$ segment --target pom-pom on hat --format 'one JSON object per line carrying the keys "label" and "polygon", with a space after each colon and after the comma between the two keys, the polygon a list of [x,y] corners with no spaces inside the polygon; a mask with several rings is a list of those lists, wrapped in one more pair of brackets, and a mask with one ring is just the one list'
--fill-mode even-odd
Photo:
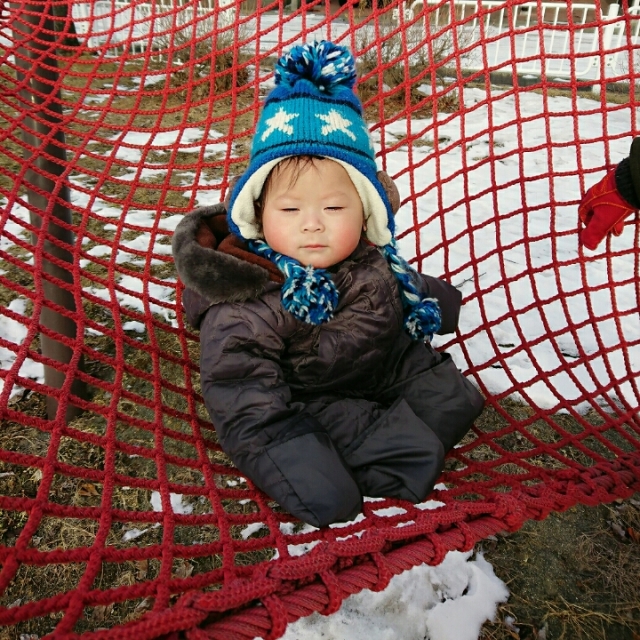
{"label": "pom-pom on hat", "polygon": [[273,168],[283,159],[293,156],[318,156],[336,161],[346,170],[361,199],[365,216],[367,239],[381,249],[399,283],[405,311],[405,328],[414,339],[428,339],[440,326],[440,313],[437,301],[423,298],[416,287],[416,272],[397,254],[394,238],[394,209],[385,186],[378,176],[373,144],[363,117],[362,105],[353,90],[356,79],[355,60],[347,48],[326,41],[295,46],[277,62],[275,69],[275,87],[266,98],[253,140],[249,166],[233,186],[228,201],[228,221],[231,232],[248,242],[250,249],[274,262],[287,277],[282,289],[282,301],[285,308],[299,319],[312,324],[320,324],[331,319],[338,300],[338,293],[328,271],[300,264],[292,258],[274,252],[264,241],[260,227],[256,219],[254,203],[259,199],[265,182]]}

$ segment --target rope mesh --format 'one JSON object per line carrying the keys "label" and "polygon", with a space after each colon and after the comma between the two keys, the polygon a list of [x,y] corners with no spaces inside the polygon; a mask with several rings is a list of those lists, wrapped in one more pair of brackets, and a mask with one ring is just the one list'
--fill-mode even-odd
{"label": "rope mesh", "polygon": [[[638,128],[638,8],[624,1],[619,11],[587,3],[466,2],[439,0],[369,7],[303,1],[302,7],[225,0],[129,2],[44,0],[1,4],[0,296],[0,627],[59,638],[156,638],[184,632],[186,638],[278,638],[289,622],[315,611],[334,613],[344,598],[365,588],[383,589],[391,577],[421,562],[436,564],[452,549],[470,549],[477,540],[578,503],[593,505],[640,491],[639,301],[640,231],[637,217],[596,252],[582,252],[577,243],[577,202],[586,188],[624,157]],[[246,162],[261,100],[270,85],[273,62],[292,43],[324,37],[349,46],[360,61],[358,86],[381,163],[399,185],[404,204],[398,215],[400,249],[423,271],[449,279],[464,293],[463,323],[454,338],[440,341],[487,397],[487,408],[473,430],[451,454],[431,503],[416,506],[393,500],[366,501],[363,516],[348,525],[317,530],[296,522],[241,476],[221,451],[200,396],[197,335],[185,324],[170,249],[171,233],[183,215],[197,206],[218,202]]]}

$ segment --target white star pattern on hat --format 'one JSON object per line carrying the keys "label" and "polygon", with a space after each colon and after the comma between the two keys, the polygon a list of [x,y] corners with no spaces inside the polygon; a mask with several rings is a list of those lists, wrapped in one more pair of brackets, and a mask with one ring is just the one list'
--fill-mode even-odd
{"label": "white star pattern on hat", "polygon": [[356,140],[356,135],[348,129],[353,123],[340,115],[340,113],[333,109],[327,115],[319,114],[315,116],[327,124],[322,126],[321,132],[325,136],[337,131],[341,131],[349,137],[355,142]]}
{"label": "white star pattern on hat", "polygon": [[300,115],[297,113],[288,113],[281,107],[275,115],[266,120],[267,128],[261,137],[261,141],[264,142],[273,132],[277,130],[289,135],[293,135],[293,126],[287,123]]}

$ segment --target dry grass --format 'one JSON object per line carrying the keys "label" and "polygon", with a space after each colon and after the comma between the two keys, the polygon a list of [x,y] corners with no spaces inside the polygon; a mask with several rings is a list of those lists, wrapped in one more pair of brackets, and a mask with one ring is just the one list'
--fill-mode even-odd
{"label": "dry grass", "polygon": [[506,582],[511,592],[509,601],[499,608],[498,621],[485,625],[481,639],[486,640],[504,640],[515,638],[526,640],[637,640],[640,635],[640,507],[640,496],[630,499],[596,507],[577,506],[564,513],[554,513],[542,522],[529,522],[517,533],[481,543],[497,575]]}
{"label": "dry grass", "polygon": [[[593,509],[579,507],[537,523],[527,523],[519,533],[484,544],[487,556],[513,593],[510,602],[499,610],[502,622],[485,626],[484,637],[499,640],[512,637],[541,639],[540,629],[548,629],[547,640],[562,638],[631,639],[638,630],[640,594],[640,545],[633,532],[640,531],[638,503],[629,501]],[[100,121],[84,155],[74,158],[74,176],[87,184],[109,169],[99,193],[121,200],[131,196],[131,206],[154,206],[167,177],[152,178],[130,194],[130,186],[113,181],[128,172],[122,164],[108,164],[104,156],[113,148],[104,140],[127,128],[181,127],[200,126],[219,117],[218,132],[244,134],[233,142],[236,154],[248,152],[253,112],[237,115],[231,132],[226,115],[253,104],[253,93],[241,90],[234,105],[228,95],[212,101],[210,96],[227,91],[231,85],[201,82],[186,116],[183,108],[188,77],[179,73],[150,87],[164,93],[145,97],[144,108],[136,111],[137,96],[121,94],[110,105],[109,115]],[[510,452],[525,452],[531,448],[531,437],[550,446],[559,440],[554,424],[577,436],[584,428],[564,415],[530,421],[532,409],[507,400],[503,405],[506,416],[489,407],[477,425],[489,434],[505,428],[513,421],[526,424],[519,429],[496,436],[495,441]],[[370,121],[395,117],[407,107],[405,86],[410,83],[409,111],[412,117],[428,117],[434,109],[433,99],[416,92],[415,85],[428,80],[419,65],[390,69],[381,78],[391,88],[381,107],[377,75],[359,86]],[[1,607],[36,601],[77,588],[87,567],[83,562],[66,562],[41,566],[24,564],[0,599]],[[73,430],[55,445],[58,462],[94,470],[105,468],[105,448],[82,440],[83,435],[105,436],[107,420],[98,410],[83,414],[70,425]],[[94,544],[98,523],[94,520],[45,516],[28,542],[35,549],[69,551]],[[74,63],[64,83],[63,98],[71,105],[93,91],[106,96],[117,66],[88,57]],[[127,397],[116,408],[130,419],[115,424],[118,441],[153,452],[156,443],[154,410]],[[103,589],[149,582],[157,577],[163,565],[156,558],[115,563],[103,562],[91,588]],[[104,489],[102,483],[58,473],[52,479],[47,499],[50,503],[74,507],[100,507]],[[76,626],[77,632],[120,625],[140,617],[154,605],[152,597],[87,608]],[[28,425],[3,421],[0,425],[0,449],[44,457],[52,445],[52,434]],[[104,545],[119,549],[163,543],[164,528],[133,522],[114,522],[106,534]],[[43,479],[40,469],[0,462],[0,493],[5,496],[36,498]],[[166,414],[161,417],[162,427],[175,432],[162,440],[163,452],[189,461],[198,458],[193,446],[179,436],[192,436],[189,424]],[[52,613],[0,630],[0,640],[33,640],[53,631],[62,614]],[[171,575],[180,579],[209,574],[223,565],[221,553],[173,559]],[[131,478],[157,480],[159,467],[153,455],[130,456],[116,452],[115,472]],[[149,346],[152,333],[161,354],[181,355],[183,346],[173,333],[163,330],[163,318],[150,318],[144,336],[135,336],[140,347]],[[86,358],[86,372],[97,381],[90,391],[96,407],[109,408],[113,397],[96,383],[114,381],[114,367],[98,359]],[[145,161],[157,164],[173,163],[168,185],[178,188],[181,178],[199,158],[194,154],[151,151]],[[467,462],[484,463],[487,471],[509,476],[523,472],[521,465],[501,462],[494,448],[486,444],[469,449]],[[135,512],[151,510],[151,490],[118,486],[113,490],[112,507]],[[542,454],[526,459],[533,467],[564,468],[563,456],[589,467],[594,462],[586,451],[564,446],[556,455]],[[26,511],[0,510],[0,544],[14,547],[28,520]],[[174,544],[205,544],[219,541],[222,533],[215,525],[175,527]],[[204,429],[210,463],[219,469],[214,478],[218,487],[228,487],[237,480],[225,456],[215,447],[215,432]],[[155,398],[156,388],[134,371],[124,371],[121,388],[147,402]],[[202,471],[186,466],[164,464],[168,481],[196,488],[203,485]],[[122,345],[121,359],[135,370],[148,373],[156,365],[151,354],[138,346]],[[27,391],[14,399],[11,407],[29,417],[45,417],[44,397]],[[166,381],[182,389],[186,383],[184,367],[160,355],[159,372]],[[117,347],[107,333],[85,335],[86,347],[113,358]],[[66,139],[71,150],[80,143],[86,128],[95,125],[99,111],[84,113]],[[106,329],[114,329],[113,317],[105,307],[85,301],[85,316]],[[274,551],[268,546],[257,551],[235,553],[236,565],[252,565],[269,560]],[[0,265],[8,280],[33,288],[31,274],[5,260]],[[4,174],[0,174],[0,188],[8,191],[21,164],[0,152]],[[188,411],[186,397],[165,388],[160,391],[163,405],[177,411]],[[257,512],[256,503],[228,499],[222,505],[227,513],[250,514]],[[182,211],[188,202],[177,188],[166,193],[162,208]],[[106,267],[92,262],[83,272],[83,286],[93,286],[96,277],[107,277]],[[207,180],[221,179],[223,161],[207,157],[202,175]],[[185,498],[196,516],[210,512],[213,506],[202,495]],[[439,111],[455,111],[460,105],[454,89],[438,98]],[[86,230],[107,241],[114,239],[101,220],[89,218]],[[175,277],[171,263],[152,266],[151,275],[161,278]],[[597,456],[609,455],[603,444],[584,440]],[[8,305],[16,293],[0,287],[0,304]],[[234,524],[228,532],[232,540],[241,540],[243,527]],[[197,363],[198,344],[188,341],[188,358]],[[3,103],[0,124],[5,126],[14,113]],[[632,446],[615,432],[606,437],[623,448]],[[122,537],[135,528],[146,530],[131,543]],[[30,252],[16,247],[9,252],[26,261]],[[8,140],[6,149],[20,155],[19,143]],[[448,459],[448,471],[463,464],[459,458]],[[195,374],[189,381],[197,395],[200,382]],[[87,71],[96,69],[105,77],[89,79]],[[150,427],[132,426],[133,419],[147,422]],[[251,535],[255,539],[269,534],[265,528]],[[139,264],[125,263],[127,269],[143,271]],[[245,84],[247,77],[236,74],[234,82]],[[602,418],[589,416],[589,422],[597,427]],[[196,406],[201,419],[207,419],[202,405]],[[504,621],[508,615],[515,619],[510,628]],[[363,75],[373,71],[364,60]],[[133,62],[127,71],[134,75],[138,70]],[[213,581],[205,589],[220,586]]]}
{"label": "dry grass", "polygon": [[[374,33],[372,27],[360,29],[356,34],[357,51],[362,52],[357,56],[358,74],[360,78],[358,85],[358,93],[365,107],[365,119],[370,122],[390,121],[400,117],[413,118],[430,118],[434,112],[449,113],[457,111],[461,105],[457,86],[449,86],[436,72],[435,83],[439,93],[437,98],[427,95],[419,88],[423,85],[431,86],[432,78],[431,69],[452,53],[454,46],[452,37],[442,36],[434,39],[429,51],[425,48],[422,28],[416,25],[408,27],[402,35],[395,33],[396,26],[395,22],[387,23],[390,13],[383,14],[381,23]],[[412,53],[406,58],[407,50]]]}
{"label": "dry grass", "polygon": [[[77,589],[87,570],[87,563],[67,561],[40,566],[24,563],[0,598],[1,607],[38,601]],[[30,539],[29,546],[43,552],[58,550],[68,552],[94,546],[100,525],[97,520],[44,515]],[[222,553],[197,553],[198,546],[221,541],[220,529],[211,525],[176,525],[173,534],[173,545],[194,545],[193,558],[173,558],[171,576],[176,579],[210,575],[224,563]],[[91,588],[101,590],[147,583],[157,578],[163,565],[160,558],[142,559],[134,559],[122,562],[102,562]],[[48,504],[74,507],[101,507],[104,487],[100,482],[56,472],[47,495]],[[153,597],[129,599],[104,606],[87,607],[74,628],[78,632],[113,627],[138,618],[153,606]],[[136,549],[166,544],[163,525],[133,521],[113,521],[99,549]],[[5,421],[0,426],[0,449],[45,457],[53,445],[50,434],[26,426]],[[35,499],[42,485],[43,475],[40,470],[19,465],[0,462],[0,494]],[[98,471],[104,467],[105,449],[66,435],[60,440],[56,457],[61,463]],[[151,490],[115,484],[111,499],[112,508],[136,513],[153,511]],[[0,632],[1,640],[24,640],[25,633],[39,638],[54,631],[63,614],[56,612],[19,623]],[[132,456],[117,452],[114,471],[132,479],[156,479],[158,471],[154,457]],[[0,545],[14,547],[28,520],[29,513],[0,509]],[[203,478],[199,470],[165,463],[162,468],[169,482],[189,487],[203,487]],[[118,442],[153,449],[154,433],[122,423],[117,430]],[[86,413],[68,425],[76,432],[104,435],[106,421],[96,414]],[[236,565],[254,565],[272,558],[273,550],[268,546],[256,551],[236,553]],[[37,394],[31,394],[13,404],[14,408],[43,417],[45,409],[43,399]],[[188,443],[168,437],[164,441],[164,452],[186,459],[198,457]],[[194,516],[212,513],[212,504],[203,496],[183,496],[183,502]],[[257,506],[250,501],[224,500],[223,507],[227,513],[253,513]],[[165,425],[178,433],[190,431],[189,426],[165,416]],[[229,475],[216,474],[216,483],[223,488],[237,479],[229,466]],[[150,418],[145,407],[130,405],[121,407],[137,417]],[[229,465],[225,455],[212,450],[211,459],[215,465]],[[234,540],[243,540],[243,526],[233,526],[227,534]],[[211,579],[201,590],[220,588],[218,579]],[[257,538],[269,534],[262,529],[251,536]],[[92,399],[99,402],[101,398],[97,395]]]}

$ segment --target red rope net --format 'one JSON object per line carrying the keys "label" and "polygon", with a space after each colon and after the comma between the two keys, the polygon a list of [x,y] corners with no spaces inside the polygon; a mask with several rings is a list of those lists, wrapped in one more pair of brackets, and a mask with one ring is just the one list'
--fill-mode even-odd
{"label": "red rope net", "polygon": [[[304,2],[302,7],[228,0],[177,0],[65,2],[44,0],[1,4],[0,329],[0,624],[20,634],[128,638],[171,636],[225,638],[279,637],[289,622],[314,611],[333,613],[345,597],[364,588],[383,589],[392,576],[420,562],[438,563],[450,549],[470,549],[478,539],[579,502],[592,505],[640,490],[640,327],[639,318],[640,224],[629,219],[622,236],[608,239],[596,252],[584,252],[577,244],[577,204],[583,191],[625,156],[638,132],[638,15],[637,6],[509,1],[418,0],[413,5]],[[326,37],[349,46],[359,59],[359,88],[382,166],[395,178],[404,201],[397,218],[402,251],[421,269],[448,279],[464,293],[463,321],[455,339],[440,343],[487,396],[487,409],[470,434],[451,454],[432,503],[417,506],[389,500],[366,501],[363,515],[348,525],[317,530],[294,521],[238,474],[221,452],[199,395],[197,335],[185,325],[170,250],[171,233],[182,216],[196,206],[218,202],[246,161],[261,98],[269,86],[274,59],[294,42]]]}

